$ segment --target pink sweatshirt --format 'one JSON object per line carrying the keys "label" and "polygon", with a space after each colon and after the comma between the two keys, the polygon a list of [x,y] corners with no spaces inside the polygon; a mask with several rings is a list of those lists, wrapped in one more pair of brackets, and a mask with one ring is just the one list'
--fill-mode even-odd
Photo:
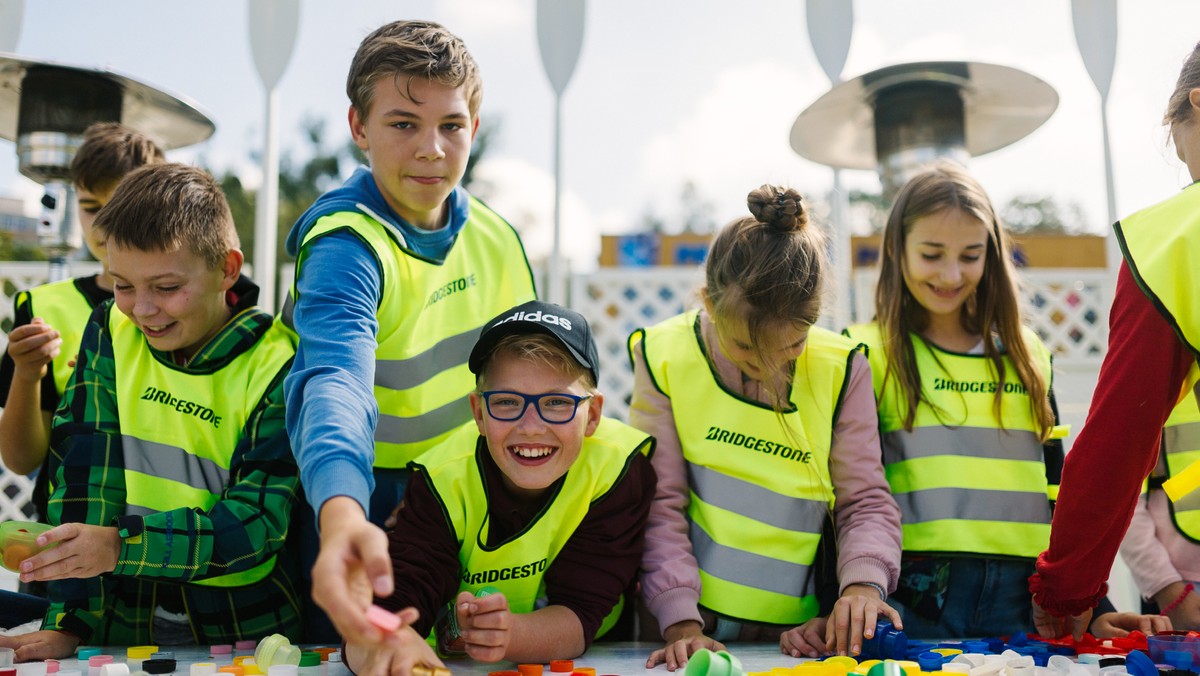
{"label": "pink sweatshirt", "polygon": [[[900,511],[891,494],[882,468],[877,413],[870,371],[866,358],[860,354],[853,359],[845,398],[835,426],[830,455],[830,472],[835,491],[834,511],[838,549],[837,574],[841,590],[854,583],[872,583],[893,592],[898,576],[901,547]],[[662,630],[684,620],[702,621],[698,607],[701,587],[697,563],[692,553],[686,514],[689,497],[686,468],[672,413],[672,402],[653,385],[640,342],[634,349],[634,385],[629,418],[631,425],[656,437],[658,445],[651,461],[659,480],[647,523],[641,581],[643,597]],[[755,381],[743,382],[742,373],[719,349],[714,325],[705,312],[701,311],[701,334],[722,383],[729,390],[764,403],[771,403],[762,383]]]}
{"label": "pink sweatshirt", "polygon": [[[1153,490],[1138,499],[1130,526],[1121,544],[1119,552],[1131,572],[1135,582],[1143,597],[1149,598],[1172,583],[1184,580],[1191,581],[1200,581],[1200,546],[1184,538],[1174,525],[1170,513],[1170,507],[1165,492],[1161,490]],[[1161,456],[1155,475],[1166,474]]]}

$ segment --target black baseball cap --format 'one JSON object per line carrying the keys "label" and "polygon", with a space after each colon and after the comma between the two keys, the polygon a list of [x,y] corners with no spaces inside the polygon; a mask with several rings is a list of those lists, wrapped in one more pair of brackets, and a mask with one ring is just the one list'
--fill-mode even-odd
{"label": "black baseball cap", "polygon": [[590,371],[595,382],[599,383],[599,362],[597,350],[588,322],[582,315],[560,305],[534,300],[509,309],[486,323],[470,355],[468,365],[471,372],[479,375],[486,360],[501,340],[506,336],[518,334],[543,333],[556,338],[579,364]]}

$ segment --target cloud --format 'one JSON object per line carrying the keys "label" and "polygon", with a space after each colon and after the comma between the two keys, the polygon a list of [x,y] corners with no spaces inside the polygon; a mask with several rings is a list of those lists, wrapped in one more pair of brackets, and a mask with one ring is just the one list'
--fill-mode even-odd
{"label": "cloud", "polygon": [[[554,181],[552,175],[539,167],[511,156],[496,156],[483,159],[475,171],[476,194],[508,221],[521,235],[529,260],[537,267],[544,268],[553,248]],[[600,250],[600,233],[620,229],[621,216],[617,212],[597,213],[590,211],[583,200],[568,190],[563,190],[560,223],[560,249],[565,259],[569,259],[569,269],[576,272],[589,271],[596,267]]]}
{"label": "cloud", "polygon": [[[720,224],[746,213],[745,196],[764,182],[788,185],[804,193],[825,189],[830,184],[831,170],[798,157],[791,149],[787,138],[796,117],[809,102],[800,83],[827,82],[815,67],[806,71],[767,61],[724,68],[714,76],[711,88],[669,128],[652,137],[638,157],[637,169],[641,197],[655,213],[678,219],[680,210],[679,197],[685,180],[694,183],[700,195],[712,203],[714,219]],[[810,100],[821,92],[809,93]]]}

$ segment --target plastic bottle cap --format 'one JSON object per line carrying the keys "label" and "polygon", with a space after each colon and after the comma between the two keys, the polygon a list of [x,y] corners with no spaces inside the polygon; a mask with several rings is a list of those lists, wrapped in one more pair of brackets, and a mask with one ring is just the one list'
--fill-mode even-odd
{"label": "plastic bottle cap", "polygon": [[551,672],[569,673],[574,671],[574,665],[573,660],[551,660],[549,664]]}
{"label": "plastic bottle cap", "polygon": [[229,665],[225,665],[218,668],[218,673],[230,673],[236,676],[244,676],[244,671],[241,666]]}
{"label": "plastic bottle cap", "polygon": [[78,660],[83,661],[90,659],[90,657],[101,654],[101,649],[97,647],[83,647],[78,649],[76,656]]}
{"label": "plastic bottle cap", "polygon": [[142,661],[142,669],[149,674],[160,674],[171,673],[176,670],[176,660],[172,659],[151,659]]}
{"label": "plastic bottle cap", "polygon": [[339,663],[343,662],[341,650],[335,650],[334,652],[330,653],[328,661],[332,663]]}
{"label": "plastic bottle cap", "polygon": [[239,656],[235,656],[232,661],[233,664],[239,666],[243,666],[247,660],[253,660],[255,656],[249,655],[243,655]]}
{"label": "plastic bottle cap", "polygon": [[301,667],[319,667],[321,662],[321,657],[319,653],[308,651],[303,651],[301,654],[298,666]]}
{"label": "plastic bottle cap", "polygon": [[158,646],[132,646],[127,649],[127,659],[140,659],[142,660],[150,658],[155,652],[158,652]]}
{"label": "plastic bottle cap", "polygon": [[46,673],[49,674],[58,673],[60,666],[59,660],[50,659],[45,661],[46,669]]}
{"label": "plastic bottle cap", "polygon": [[235,650],[246,651],[254,650],[256,646],[257,642],[251,639],[244,640],[239,640],[235,642],[234,647]]}
{"label": "plastic bottle cap", "polygon": [[573,670],[573,676],[596,676],[596,671],[594,668],[580,667]]}
{"label": "plastic bottle cap", "polygon": [[271,666],[278,665],[286,665],[299,666],[301,659],[301,651],[299,647],[292,645],[289,643],[280,647],[276,652]]}
{"label": "plastic bottle cap", "polygon": [[156,651],[150,655],[150,659],[176,659],[173,651]]}
{"label": "plastic bottle cap", "polygon": [[217,665],[212,662],[203,662],[199,663],[195,663],[190,666],[190,676],[211,676],[216,673]]}
{"label": "plastic bottle cap", "polygon": [[210,655],[214,656],[223,655],[230,655],[232,652],[232,645],[228,644],[218,644],[210,646]]}
{"label": "plastic bottle cap", "polygon": [[518,664],[517,670],[521,676],[542,676],[544,669],[542,664]]}
{"label": "plastic bottle cap", "polygon": [[338,651],[338,649],[333,647],[326,646],[322,647],[313,648],[312,651],[320,654],[323,662],[328,661],[329,655],[333,653]]}
{"label": "plastic bottle cap", "polygon": [[124,663],[109,663],[100,666],[100,676],[130,676],[130,671],[128,665]]}
{"label": "plastic bottle cap", "polygon": [[114,660],[113,655],[100,654],[98,655],[94,655],[88,658],[88,665],[91,667],[99,667],[113,662]]}
{"label": "plastic bottle cap", "polygon": [[277,664],[269,667],[268,672],[268,676],[296,676],[298,669],[297,665],[285,664]]}

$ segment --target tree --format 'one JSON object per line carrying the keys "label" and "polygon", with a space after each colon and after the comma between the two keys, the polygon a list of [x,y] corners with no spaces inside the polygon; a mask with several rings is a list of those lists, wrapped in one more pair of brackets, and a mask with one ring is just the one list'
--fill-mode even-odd
{"label": "tree", "polygon": [[1082,231],[1086,222],[1083,210],[1079,204],[1073,201],[1064,206],[1051,196],[1020,195],[1009,200],[1000,211],[1000,218],[1010,231],[1016,233],[1055,234],[1073,234]]}

